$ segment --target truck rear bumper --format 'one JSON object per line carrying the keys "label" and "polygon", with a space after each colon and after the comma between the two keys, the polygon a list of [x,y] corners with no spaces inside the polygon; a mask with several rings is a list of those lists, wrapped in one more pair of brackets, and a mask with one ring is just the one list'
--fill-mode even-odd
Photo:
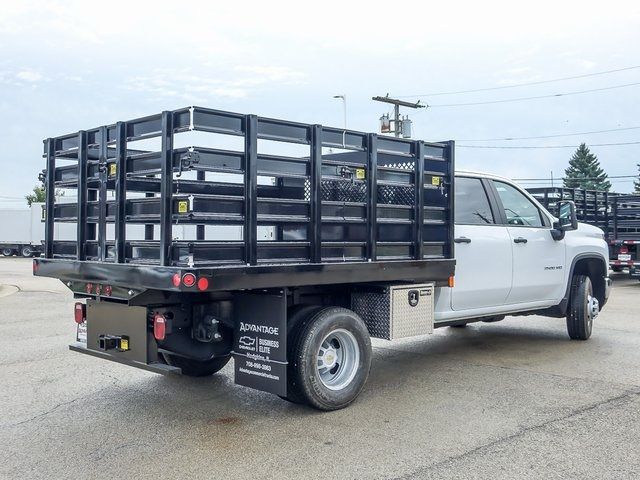
{"label": "truck rear bumper", "polygon": [[103,351],[94,350],[89,348],[83,343],[76,342],[69,345],[69,350],[93,356],[104,360],[108,360],[130,366],[161,374],[175,374],[180,375],[182,372],[180,368],[157,362],[147,364],[142,362],[132,361],[126,359],[120,358]]}

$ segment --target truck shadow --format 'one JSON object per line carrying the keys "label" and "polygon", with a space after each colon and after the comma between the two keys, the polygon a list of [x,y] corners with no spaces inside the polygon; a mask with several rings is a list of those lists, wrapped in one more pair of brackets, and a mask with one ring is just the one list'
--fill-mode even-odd
{"label": "truck shadow", "polygon": [[[522,319],[504,321],[512,325],[490,324],[473,324],[464,329],[443,328],[432,335],[406,341],[385,342],[375,341],[371,372],[363,393],[370,401],[375,402],[375,391],[391,388],[401,395],[409,376],[416,376],[416,371],[427,376],[442,369],[463,368],[467,365],[492,365],[517,368],[525,364],[530,367],[549,363],[558,357],[569,355],[572,350],[564,347],[578,344],[569,340],[564,330],[564,321],[558,320],[557,328],[536,328],[522,325]],[[283,401],[275,396],[233,384],[233,368],[231,362],[220,374],[207,378],[169,377],[157,377],[149,380],[152,392],[165,391],[163,402],[170,401],[177,408],[184,404],[185,394],[190,397],[189,405],[195,415],[206,415],[207,411],[215,410],[217,416],[206,418],[211,425],[240,426],[247,418],[287,411],[295,416],[315,415],[320,413],[308,408]]]}

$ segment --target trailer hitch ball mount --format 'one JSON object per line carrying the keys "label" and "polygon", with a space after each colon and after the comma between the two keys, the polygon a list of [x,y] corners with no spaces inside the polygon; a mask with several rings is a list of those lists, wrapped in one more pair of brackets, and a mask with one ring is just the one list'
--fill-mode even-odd
{"label": "trailer hitch ball mount", "polygon": [[193,335],[196,340],[206,343],[218,342],[222,340],[222,336],[219,331],[220,322],[212,316],[207,315],[199,322],[194,325],[193,330]]}

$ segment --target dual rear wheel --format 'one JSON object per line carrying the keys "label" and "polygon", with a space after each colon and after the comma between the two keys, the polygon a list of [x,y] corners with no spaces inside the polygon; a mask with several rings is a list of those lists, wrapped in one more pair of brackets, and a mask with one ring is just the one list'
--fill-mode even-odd
{"label": "dual rear wheel", "polygon": [[301,307],[293,311],[289,319],[288,357],[289,361],[287,374],[288,380],[286,399],[295,403],[305,403],[320,410],[334,410],[346,407],[356,399],[367,380],[371,364],[371,343],[368,331],[362,319],[352,311],[341,307]]}

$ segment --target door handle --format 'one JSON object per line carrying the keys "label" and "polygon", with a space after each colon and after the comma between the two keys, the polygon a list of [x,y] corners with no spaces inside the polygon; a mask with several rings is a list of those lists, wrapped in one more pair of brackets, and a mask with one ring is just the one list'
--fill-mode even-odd
{"label": "door handle", "polygon": [[514,243],[526,243],[529,241],[525,238],[521,237],[518,237],[514,239]]}
{"label": "door handle", "polygon": [[459,238],[455,238],[454,241],[456,243],[471,243],[471,239],[470,239],[466,237],[457,237]]}

